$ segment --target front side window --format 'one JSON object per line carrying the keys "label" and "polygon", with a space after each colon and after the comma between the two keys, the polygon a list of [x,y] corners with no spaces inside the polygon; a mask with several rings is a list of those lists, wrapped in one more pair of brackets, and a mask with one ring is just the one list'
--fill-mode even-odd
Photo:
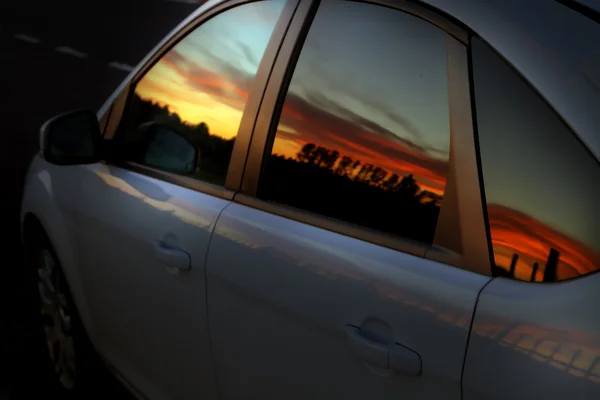
{"label": "front side window", "polygon": [[575,135],[525,81],[485,43],[475,38],[472,45],[475,100],[480,148],[490,233],[497,275],[528,281],[547,282],[559,281],[587,274],[600,269],[600,167],[597,161],[577,139]]}
{"label": "front side window", "polygon": [[284,5],[284,1],[260,1],[241,5],[218,14],[198,27],[165,54],[136,84],[125,112],[119,139],[123,140],[125,159],[170,172],[191,176],[202,181],[220,185],[224,185],[235,140],[251,86],[268,43]]}
{"label": "front side window", "polygon": [[321,3],[303,47],[287,92],[270,152],[264,166],[258,194],[261,198],[383,232],[430,244],[433,239],[448,172],[450,133],[445,33],[431,24],[411,15],[392,9],[368,4],[338,1]]}

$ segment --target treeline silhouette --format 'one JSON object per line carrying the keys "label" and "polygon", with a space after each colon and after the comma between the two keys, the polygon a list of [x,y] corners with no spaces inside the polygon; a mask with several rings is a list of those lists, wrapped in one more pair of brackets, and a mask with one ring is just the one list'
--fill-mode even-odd
{"label": "treeline silhouette", "polygon": [[420,188],[412,174],[403,177],[368,163],[364,164],[336,151],[309,142],[298,152],[295,159],[273,154],[268,158],[259,190],[259,196],[281,203],[320,214],[422,242],[432,243],[435,231],[442,197],[431,192]]}
{"label": "treeline silhouette", "polygon": [[204,122],[195,125],[184,122],[177,113],[171,112],[168,107],[142,98],[135,92],[127,111],[128,118],[125,123],[126,138],[133,143],[137,143],[141,138],[135,136],[135,132],[140,125],[147,122],[154,122],[167,125],[184,137],[200,150],[200,167],[197,173],[197,178],[219,185],[224,185],[235,139],[226,139],[210,133],[209,126]]}

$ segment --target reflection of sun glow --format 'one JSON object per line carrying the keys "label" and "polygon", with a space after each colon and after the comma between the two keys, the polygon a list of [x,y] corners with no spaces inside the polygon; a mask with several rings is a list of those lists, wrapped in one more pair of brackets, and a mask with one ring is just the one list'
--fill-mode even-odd
{"label": "reflection of sun glow", "polygon": [[176,113],[182,121],[190,125],[196,125],[204,122],[209,126],[211,134],[227,140],[234,138],[237,134],[244,108],[249,96],[249,90],[269,40],[283,7],[284,2],[268,2],[262,1],[239,6],[208,21],[192,32],[165,55],[146,74],[136,87],[136,92],[142,99],[151,101],[167,107],[171,113]]}
{"label": "reflection of sun glow", "polygon": [[272,153],[274,154],[281,155],[287,158],[297,159],[297,154],[302,148],[305,143],[298,139],[297,140],[280,137],[278,134],[274,140]]}
{"label": "reflection of sun glow", "polygon": [[529,280],[535,262],[539,264],[536,280],[541,280],[546,262],[551,248],[555,249],[560,252],[557,274],[560,280],[593,272],[600,267],[600,255],[591,249],[579,242],[520,212],[498,205],[488,205],[488,213],[492,243],[494,250],[495,261],[498,266],[508,270],[510,266],[513,255],[518,253],[519,257],[515,270],[515,276],[520,279]]}
{"label": "reflection of sun glow", "polygon": [[204,122],[210,126],[211,133],[225,139],[230,139],[236,137],[245,101],[239,100],[231,101],[231,98],[236,97],[246,98],[247,94],[236,88],[234,84],[223,79],[215,82],[203,82],[217,88],[221,88],[223,93],[221,97],[214,94],[210,95],[192,86],[187,82],[202,81],[202,77],[194,76],[188,76],[182,82],[179,78],[185,73],[181,70],[175,70],[178,66],[161,61],[152,69],[136,87],[136,93],[145,99],[167,106],[171,112],[178,114],[182,121],[194,125]]}

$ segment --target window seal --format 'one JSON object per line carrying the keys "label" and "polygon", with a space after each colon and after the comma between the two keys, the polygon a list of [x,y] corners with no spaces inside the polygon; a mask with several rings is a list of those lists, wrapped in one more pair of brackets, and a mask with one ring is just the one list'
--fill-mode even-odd
{"label": "window seal", "polygon": [[476,157],[478,172],[480,192],[485,229],[485,233],[487,240],[487,244],[490,267],[490,276],[495,277],[495,262],[488,214],[483,171],[483,165],[480,147],[477,113],[477,106],[475,96],[474,80],[473,55],[471,43],[474,36],[472,34],[469,38],[468,55],[469,90],[470,94],[472,112],[473,130],[473,138],[476,151]]}

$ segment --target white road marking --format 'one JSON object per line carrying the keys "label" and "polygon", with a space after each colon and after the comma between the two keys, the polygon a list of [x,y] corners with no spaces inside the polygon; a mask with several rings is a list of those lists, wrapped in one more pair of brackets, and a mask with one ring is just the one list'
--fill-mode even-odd
{"label": "white road marking", "polygon": [[66,46],[59,46],[55,48],[55,51],[65,54],[73,56],[79,58],[85,58],[88,56],[87,54],[71,48]]}
{"label": "white road marking", "polygon": [[37,44],[41,42],[39,39],[29,35],[23,34],[13,34],[13,36],[14,38],[28,43]]}
{"label": "white road marking", "polygon": [[130,66],[131,65],[115,62],[110,62],[108,65],[108,67],[116,69],[127,72],[129,72],[133,71],[134,67]]}
{"label": "white road marking", "polygon": [[192,4],[202,4],[203,2],[203,0],[167,0],[167,1],[179,3]]}

